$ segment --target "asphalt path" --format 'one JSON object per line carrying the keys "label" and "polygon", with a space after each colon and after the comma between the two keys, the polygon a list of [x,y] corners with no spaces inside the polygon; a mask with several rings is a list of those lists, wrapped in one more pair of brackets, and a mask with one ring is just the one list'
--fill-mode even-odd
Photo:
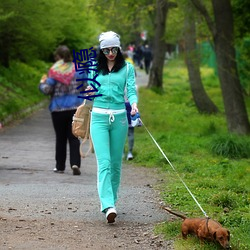
{"label": "asphalt path", "polygon": [[[82,174],[79,176],[73,176],[69,164],[69,157],[67,157],[67,166],[64,174],[59,174],[52,172],[55,165],[54,155],[55,149],[55,137],[52,125],[50,114],[47,107],[40,109],[28,117],[18,122],[13,125],[0,130],[0,218],[19,217],[26,219],[37,220],[48,218],[58,221],[62,220],[73,221],[78,221],[104,223],[106,222],[104,216],[100,211],[100,207],[96,184],[96,175],[97,169],[95,155],[91,154],[86,158],[82,160],[81,169]],[[160,202],[158,192],[154,187],[159,183],[160,177],[156,170],[133,166],[124,161],[123,167],[122,180],[117,207],[118,213],[117,223],[128,223],[133,222],[144,224],[148,223],[153,225],[159,222],[165,221],[167,217],[166,213],[160,209]],[[137,82],[138,86],[143,86],[147,80],[147,76],[140,72],[137,76]]]}
{"label": "asphalt path", "polygon": [[[79,219],[84,217],[85,220],[104,220],[103,216],[99,211],[99,200],[97,195],[96,180],[96,173],[97,169],[95,155],[91,154],[86,158],[82,160],[81,176],[73,176],[69,164],[68,159],[65,174],[57,174],[52,171],[55,166],[54,154],[55,140],[50,115],[46,107],[12,127],[6,129],[0,133],[0,188],[1,206],[2,212],[6,211],[19,205],[19,212],[27,216],[38,216],[39,214],[34,213],[36,209],[41,210],[47,210],[47,206],[55,203],[60,204],[59,209],[51,216],[57,216],[58,218],[68,216],[72,219]],[[159,214],[153,212],[154,204],[149,200],[145,202],[153,184],[151,179],[146,176],[152,173],[145,168],[138,168],[124,164],[123,169],[123,179],[120,191],[120,201],[118,207],[119,210],[126,211],[128,207],[136,207],[137,212],[128,216],[122,213],[120,217],[127,220],[146,222],[153,221],[160,221],[163,217]],[[72,210],[77,207],[78,213],[66,213],[62,214],[65,210],[64,206],[68,206],[72,202]],[[30,204],[29,208],[24,204]]]}

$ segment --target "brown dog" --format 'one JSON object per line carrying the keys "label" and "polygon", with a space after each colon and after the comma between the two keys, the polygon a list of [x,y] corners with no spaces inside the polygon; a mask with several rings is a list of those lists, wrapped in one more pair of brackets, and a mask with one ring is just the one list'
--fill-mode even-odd
{"label": "brown dog", "polygon": [[187,235],[189,234],[193,234],[197,236],[201,241],[207,240],[214,241],[218,242],[224,249],[231,249],[229,242],[230,238],[230,233],[227,229],[222,227],[222,226],[219,222],[212,220],[209,218],[188,218],[185,216],[181,214],[174,212],[171,210],[165,207],[162,208],[164,209],[170,213],[183,219],[184,220],[181,227],[182,235],[184,239],[187,239]]}

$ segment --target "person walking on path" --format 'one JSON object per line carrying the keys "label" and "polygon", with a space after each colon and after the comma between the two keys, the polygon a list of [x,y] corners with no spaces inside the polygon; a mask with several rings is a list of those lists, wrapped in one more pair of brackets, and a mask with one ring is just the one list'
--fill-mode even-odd
{"label": "person walking on path", "polygon": [[51,113],[52,121],[56,137],[55,155],[56,165],[53,171],[56,173],[64,173],[66,166],[67,145],[67,141],[69,142],[70,160],[70,165],[73,171],[73,175],[80,175],[81,173],[80,169],[81,163],[81,159],[79,151],[80,141],[72,133],[72,118],[78,106],[82,104],[82,99],[78,97],[79,91],[76,87],[80,84],[75,79],[79,77],[77,74],[73,63],[72,62],[71,52],[67,46],[59,46],[56,50],[54,55],[57,62],[49,69],[48,77],[43,77],[39,87],[42,93],[51,95],[51,101],[50,99],[49,109]]}
{"label": "person walking on path", "polygon": [[[135,71],[133,65],[125,62],[124,58],[121,52],[120,41],[120,36],[112,31],[102,33],[99,37],[100,47],[100,53],[98,59],[96,80],[99,84],[93,83],[101,96],[94,97],[91,119],[90,131],[96,156],[98,169],[97,178],[97,185],[101,206],[101,210],[106,216],[108,223],[114,223],[117,215],[116,207],[115,207],[118,197],[118,190],[120,185],[121,173],[122,157],[128,129],[128,124],[124,98],[124,91],[127,90],[127,96],[131,106],[131,115],[135,115],[138,111],[137,104],[137,97],[135,83]],[[85,90],[91,90],[90,86]]]}
{"label": "person walking on path", "polygon": [[128,131],[127,135],[128,143],[128,150],[126,159],[128,160],[132,160],[134,158],[133,154],[134,142],[134,128],[131,124],[131,106],[129,102],[130,101],[126,101],[125,103],[126,107],[128,123]]}
{"label": "person walking on path", "polygon": [[[128,99],[127,100],[126,92],[125,90],[125,103],[127,115],[128,123],[128,132],[127,136],[128,144],[128,150],[126,159],[128,160],[132,160],[134,158],[133,154],[134,142],[134,128],[131,124],[131,106]],[[126,52],[123,54],[125,61],[131,63],[134,67],[134,61],[130,58],[128,56]],[[135,71],[135,77],[136,75],[136,69]],[[137,84],[136,86],[136,91],[137,89]],[[137,98],[138,96],[138,91],[137,93]]]}
{"label": "person walking on path", "polygon": [[144,59],[144,63],[145,69],[146,74],[149,74],[149,71],[151,63],[153,57],[152,56],[152,52],[148,45],[146,43],[143,54]]}

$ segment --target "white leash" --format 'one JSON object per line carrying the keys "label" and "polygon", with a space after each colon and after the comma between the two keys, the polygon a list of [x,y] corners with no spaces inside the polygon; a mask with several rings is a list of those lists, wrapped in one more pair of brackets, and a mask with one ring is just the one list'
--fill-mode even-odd
{"label": "white leash", "polygon": [[176,173],[179,178],[187,190],[198,206],[205,216],[205,217],[209,218],[208,217],[206,213],[201,206],[192,193],[188,187],[182,179],[173,165],[163,151],[152,135],[147,128],[140,118],[139,118],[141,122],[152,139],[158,148],[169,164]]}

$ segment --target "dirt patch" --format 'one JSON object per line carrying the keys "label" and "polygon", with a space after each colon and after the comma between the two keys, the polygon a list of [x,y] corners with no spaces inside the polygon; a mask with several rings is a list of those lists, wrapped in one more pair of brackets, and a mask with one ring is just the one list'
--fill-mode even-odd
{"label": "dirt patch", "polygon": [[3,229],[0,238],[1,242],[0,249],[51,249],[55,250],[68,249],[145,249],[171,249],[171,242],[164,242],[160,237],[153,235],[153,225],[148,224],[119,222],[113,225],[108,225],[103,222],[85,222],[81,221],[75,222],[66,221],[62,220],[58,221],[45,219],[41,220],[27,220],[9,217],[11,218],[2,218],[0,221],[0,227]]}

